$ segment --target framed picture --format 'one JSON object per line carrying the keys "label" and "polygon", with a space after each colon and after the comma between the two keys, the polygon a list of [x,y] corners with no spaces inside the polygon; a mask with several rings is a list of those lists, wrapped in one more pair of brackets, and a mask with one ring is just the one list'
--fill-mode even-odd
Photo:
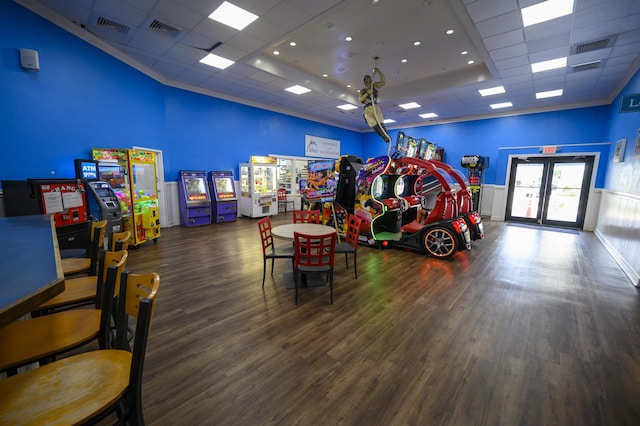
{"label": "framed picture", "polygon": [[638,129],[636,139],[633,157],[638,158],[640,158],[640,129]]}
{"label": "framed picture", "polygon": [[624,161],[624,157],[626,144],[626,138],[624,138],[617,141],[616,144],[614,155],[614,162],[622,162]]}

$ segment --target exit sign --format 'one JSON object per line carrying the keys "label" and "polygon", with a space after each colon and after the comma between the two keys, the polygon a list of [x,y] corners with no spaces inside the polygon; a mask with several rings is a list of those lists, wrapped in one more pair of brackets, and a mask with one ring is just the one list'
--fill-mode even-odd
{"label": "exit sign", "polygon": [[541,148],[541,152],[544,154],[555,154],[557,151],[557,146],[544,146]]}
{"label": "exit sign", "polygon": [[620,108],[620,112],[635,112],[640,111],[640,94],[635,94],[631,95],[623,96],[621,101]]}

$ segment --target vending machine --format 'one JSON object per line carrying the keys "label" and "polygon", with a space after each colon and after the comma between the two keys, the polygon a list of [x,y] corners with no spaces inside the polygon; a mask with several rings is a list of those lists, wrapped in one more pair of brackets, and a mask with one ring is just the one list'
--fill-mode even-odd
{"label": "vending machine", "polygon": [[87,192],[87,198],[90,218],[91,217],[98,221],[107,220],[107,226],[105,232],[105,238],[109,241],[113,232],[120,232],[122,219],[120,203],[108,182],[99,180],[99,175],[98,162],[93,160],[88,160],[74,159],[76,173],[76,177],[86,184]]}
{"label": "vending machine", "polygon": [[182,225],[189,227],[192,226],[207,225],[211,223],[211,199],[205,171],[180,171],[178,183],[181,220]]}
{"label": "vending machine", "polygon": [[232,171],[210,171],[210,179],[212,199],[213,214],[212,221],[215,223],[233,221],[237,220],[237,210],[238,200],[235,189]]}
{"label": "vending machine", "polygon": [[160,234],[160,215],[158,203],[155,158],[154,152],[139,150],[127,150],[127,154],[129,177],[129,183],[132,206],[132,228],[128,229],[132,234],[132,245],[136,246],[149,240],[153,240],[155,243]]}
{"label": "vending machine", "polygon": [[255,218],[276,215],[278,214],[277,192],[276,169],[277,162],[275,158],[259,156],[252,156],[249,163],[243,163],[239,165],[240,173],[240,178],[241,194],[239,202],[239,213],[244,216]]}
{"label": "vending machine", "polygon": [[120,206],[121,218],[121,225],[122,229],[130,230],[133,235],[132,205],[129,184],[128,170],[127,149],[94,148],[92,151],[92,159],[98,162],[98,181],[107,182],[115,195]]}

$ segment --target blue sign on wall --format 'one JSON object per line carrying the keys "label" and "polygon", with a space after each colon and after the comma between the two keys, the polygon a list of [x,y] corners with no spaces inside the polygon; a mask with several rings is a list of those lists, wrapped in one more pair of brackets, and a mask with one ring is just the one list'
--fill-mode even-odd
{"label": "blue sign on wall", "polygon": [[640,94],[635,94],[631,95],[623,96],[621,101],[620,108],[620,112],[635,112],[640,111]]}

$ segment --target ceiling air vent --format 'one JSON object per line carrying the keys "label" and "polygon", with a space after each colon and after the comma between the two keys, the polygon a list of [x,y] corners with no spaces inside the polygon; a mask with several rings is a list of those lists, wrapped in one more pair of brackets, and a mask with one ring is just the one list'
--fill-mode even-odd
{"label": "ceiling air vent", "polygon": [[590,70],[599,68],[601,64],[601,60],[597,60],[597,61],[590,62],[571,66],[572,71],[573,73],[578,72]]}
{"label": "ceiling air vent", "polygon": [[129,27],[119,23],[110,20],[103,17],[98,17],[96,24],[97,27],[124,34],[126,35],[129,31]]}
{"label": "ceiling air vent", "polygon": [[605,38],[581,43],[572,45],[571,50],[571,55],[577,54],[584,53],[606,48],[612,46],[617,36],[610,36]]}
{"label": "ceiling air vent", "polygon": [[168,37],[175,39],[181,32],[181,30],[168,24],[162,22],[154,19],[149,25],[149,30],[156,32]]}

